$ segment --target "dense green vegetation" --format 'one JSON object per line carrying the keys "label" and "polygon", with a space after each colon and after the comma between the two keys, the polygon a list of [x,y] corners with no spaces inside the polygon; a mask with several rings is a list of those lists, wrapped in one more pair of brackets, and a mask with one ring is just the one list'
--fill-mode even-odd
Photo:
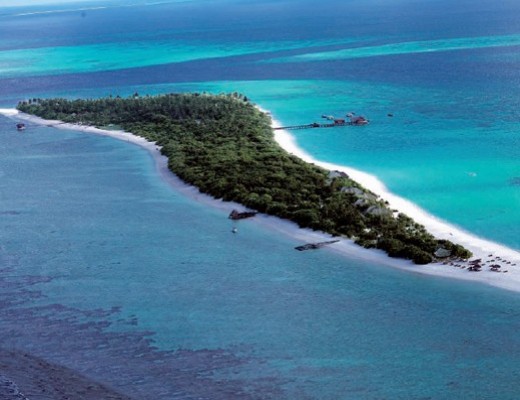
{"label": "dense green vegetation", "polygon": [[450,250],[454,257],[467,258],[472,255],[469,251],[448,241],[437,240],[421,226],[406,216],[389,210],[384,201],[360,186],[343,174],[328,171],[306,163],[282,150],[274,141],[269,117],[254,107],[244,96],[235,93],[228,95],[188,94],[174,94],[152,97],[109,98],[88,100],[38,99],[22,102],[18,106],[18,110],[45,118],[104,127],[114,125],[158,143],[169,160],[169,168],[183,180],[198,187],[200,191],[225,200],[235,201],[258,211],[294,221],[301,226],[351,238],[364,247],[382,249],[391,256],[410,259],[419,264],[427,264],[435,259],[434,252],[440,248]]}

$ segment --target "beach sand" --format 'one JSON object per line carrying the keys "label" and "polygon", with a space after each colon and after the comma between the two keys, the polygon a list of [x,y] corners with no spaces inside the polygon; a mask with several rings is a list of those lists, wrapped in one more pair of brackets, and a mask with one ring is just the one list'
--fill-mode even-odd
{"label": "beach sand", "polygon": [[[350,239],[342,239],[337,243],[322,249],[347,256],[353,259],[364,260],[381,265],[402,269],[412,273],[426,274],[480,282],[514,291],[520,291],[520,252],[497,243],[480,238],[456,226],[439,219],[409,201],[389,192],[383,183],[374,176],[348,167],[319,161],[298,147],[295,139],[289,132],[282,130],[275,130],[275,140],[284,150],[297,156],[306,161],[330,170],[344,171],[350,177],[388,202],[390,207],[406,214],[425,226],[427,230],[439,239],[446,239],[464,246],[474,253],[473,259],[482,259],[483,269],[479,272],[468,272],[469,263],[457,262],[450,264],[436,263],[420,266],[406,260],[391,258],[381,251],[372,249],[365,249],[355,244]],[[0,109],[0,113],[17,121],[50,126],[59,129],[73,130],[116,138],[145,148],[151,153],[155,161],[157,170],[163,179],[180,192],[194,200],[228,212],[234,209],[245,209],[241,205],[231,202],[224,202],[199,192],[197,188],[184,183],[168,169],[167,158],[160,153],[160,147],[144,138],[123,131],[99,129],[94,127],[77,125],[48,120],[22,113],[14,109]],[[259,213],[251,222],[282,233],[294,238],[298,244],[330,240],[331,234],[299,228],[295,223]],[[500,271],[496,272],[489,270],[492,263],[501,265]],[[278,121],[273,120],[273,127],[281,126]],[[263,112],[268,112],[258,107]]]}

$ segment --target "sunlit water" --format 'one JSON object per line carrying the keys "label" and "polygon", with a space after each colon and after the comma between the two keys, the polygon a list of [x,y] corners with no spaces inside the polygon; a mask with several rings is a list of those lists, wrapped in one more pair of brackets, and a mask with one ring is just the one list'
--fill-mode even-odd
{"label": "sunlit water", "polygon": [[[150,155],[138,147],[112,139],[30,125],[22,135],[13,130],[13,121],[0,116],[0,210],[2,347],[26,350],[72,368],[138,398],[233,398],[314,399],[477,398],[514,399],[518,397],[519,295],[482,286],[428,277],[339,257],[328,252],[294,252],[295,241],[247,220],[240,223],[238,235],[232,235],[226,213],[185,197],[160,179]],[[298,143],[316,158],[366,170],[380,177],[393,191],[416,202],[429,211],[472,232],[518,249],[520,214],[518,132],[518,6],[481,2],[447,7],[442,1],[381,6],[378,2],[330,2],[317,9],[313,2],[240,2],[222,1],[51,13],[20,16],[30,10],[6,10],[0,21],[0,105],[11,108],[20,98],[45,96],[90,97],[189,90],[242,91],[287,125],[314,122],[323,114],[343,115],[352,110],[372,119],[369,127],[297,132]],[[360,20],[342,18],[348,13],[358,15]],[[423,51],[425,40],[436,51]]]}

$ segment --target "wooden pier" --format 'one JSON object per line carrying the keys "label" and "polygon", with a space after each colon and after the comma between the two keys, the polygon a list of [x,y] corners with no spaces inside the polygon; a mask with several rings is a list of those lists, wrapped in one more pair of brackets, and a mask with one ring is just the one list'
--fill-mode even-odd
{"label": "wooden pier", "polygon": [[342,122],[324,123],[314,123],[302,125],[296,125],[281,127],[277,127],[273,129],[277,130],[297,130],[304,129],[325,128],[329,128],[349,126],[360,126],[368,124],[369,121],[364,118],[360,119],[356,119],[349,121],[340,120]]}
{"label": "wooden pier", "polygon": [[354,124],[350,122],[346,122],[342,124],[333,124],[335,123],[328,124],[321,124],[317,123],[302,125],[295,125],[291,126],[279,127],[273,128],[276,130],[296,130],[303,129],[324,128],[328,128],[339,127],[343,126],[354,125]]}

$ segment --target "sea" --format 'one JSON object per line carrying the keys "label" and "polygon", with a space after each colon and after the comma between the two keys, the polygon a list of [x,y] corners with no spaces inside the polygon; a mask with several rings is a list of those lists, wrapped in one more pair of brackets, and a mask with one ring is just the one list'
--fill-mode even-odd
{"label": "sea", "polygon": [[[241,221],[235,235],[226,212],[186,195],[162,180],[152,156],[140,147],[111,138],[29,124],[23,133],[16,132],[12,118],[0,117],[0,348],[25,352],[66,367],[136,399],[378,399],[518,399],[520,395],[520,294],[481,284],[418,274],[414,268],[400,270],[327,251],[296,252],[297,240],[252,221]],[[273,0],[117,1],[103,0],[54,4],[0,2],[0,108],[14,108],[19,100],[50,97],[89,98],[183,92],[242,93],[286,126],[322,121],[322,114],[343,118],[349,111],[370,119],[369,126],[292,131],[299,146],[318,160],[347,165],[377,176],[393,192],[410,200],[432,214],[478,236],[520,251],[520,2],[513,0],[324,0]]]}

